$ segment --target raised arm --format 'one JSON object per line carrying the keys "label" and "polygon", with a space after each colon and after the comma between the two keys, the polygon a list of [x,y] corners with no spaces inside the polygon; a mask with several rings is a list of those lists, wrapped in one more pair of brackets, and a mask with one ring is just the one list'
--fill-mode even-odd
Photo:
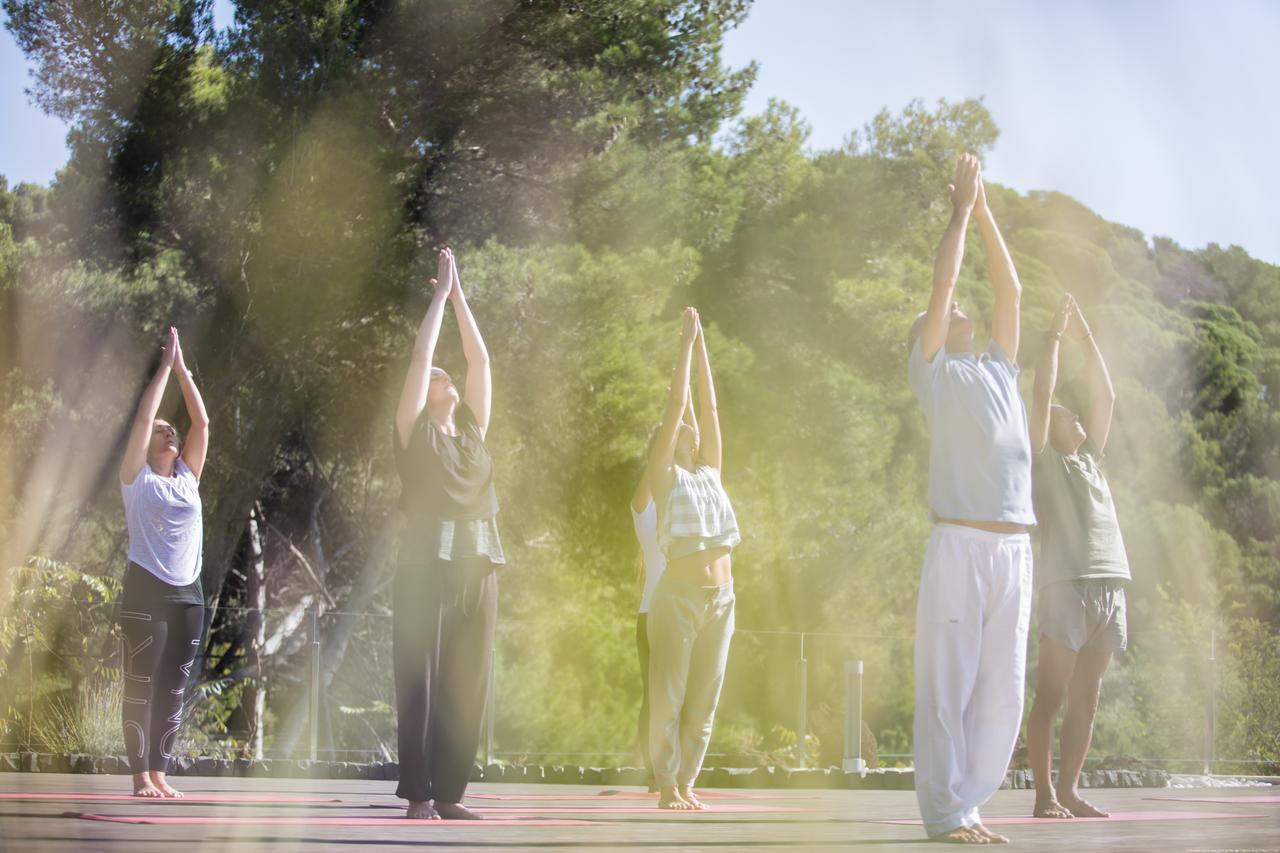
{"label": "raised arm", "polygon": [[985,191],[979,172],[977,198],[974,208],[974,216],[978,223],[984,245],[987,270],[995,292],[995,302],[991,334],[1011,362],[1016,362],[1020,340],[1020,310],[1021,286],[1012,259],[986,200]]}
{"label": "raised arm", "polygon": [[648,504],[652,496],[652,490],[649,477],[647,459],[645,473],[640,477],[630,503],[633,512],[637,513],[641,513]]}
{"label": "raised arm", "polygon": [[975,203],[978,186],[978,160],[973,154],[965,154],[958,160],[954,183],[948,186],[952,207],[952,214],[936,254],[931,296],[919,339],[923,356],[929,362],[945,344],[948,334],[954,291],[962,263],[967,225]]}
{"label": "raised arm", "polygon": [[[639,479],[631,500],[631,506],[635,513],[641,513],[653,497],[653,491],[648,466],[648,460],[646,458],[644,473]],[[681,421],[693,429],[697,429],[691,397],[686,393],[686,402]]]}
{"label": "raised arm", "polygon": [[489,356],[478,327],[463,293],[453,253],[446,247],[453,285],[450,297],[459,328],[464,355],[468,367],[465,381],[464,400],[476,417],[482,435],[486,433],[489,423],[491,407],[491,372]]}
{"label": "raised arm", "polygon": [[680,351],[673,373],[668,393],[668,399],[661,427],[652,447],[649,460],[649,471],[651,487],[655,495],[665,494],[669,489],[674,475],[673,468],[677,432],[687,405],[689,393],[691,361],[697,332],[698,319],[696,309],[689,307],[684,310]]}
{"label": "raised arm", "polygon": [[129,433],[125,451],[119,471],[120,481],[126,485],[133,482],[147,461],[147,453],[156,417],[175,358],[177,347],[177,330],[170,326],[163,348],[160,365],[140,398]]}
{"label": "raised arm", "polygon": [[[685,401],[685,406],[681,417],[682,423],[694,431],[696,436],[699,429],[693,401],[691,391],[687,389]],[[700,436],[697,444],[700,444]]]}
{"label": "raised arm", "polygon": [[706,464],[718,470],[722,470],[722,441],[713,378],[703,329],[699,319],[696,331],[695,349],[697,365],[698,407],[700,411],[697,422],[700,435],[700,458]]}
{"label": "raised arm", "polygon": [[1092,440],[1099,453],[1103,451],[1107,442],[1112,421],[1116,396],[1105,361],[1086,321],[1077,304],[1067,327],[1067,334],[1078,341],[1087,364],[1089,395],[1087,411],[1082,415],[1082,424],[1088,437]]}
{"label": "raised arm", "polygon": [[438,257],[438,270],[432,302],[419,328],[397,408],[395,421],[398,440],[402,448],[406,448],[416,423],[426,405],[432,364],[441,328],[445,305],[452,286],[451,262],[443,250]]}
{"label": "raised arm", "polygon": [[1052,402],[1057,380],[1060,340],[1073,310],[1074,300],[1070,294],[1066,294],[1046,335],[1045,345],[1037,366],[1033,396],[1033,404],[1029,413],[1031,446],[1034,453],[1039,454],[1048,443]]}
{"label": "raised arm", "polygon": [[180,342],[175,334],[175,343],[176,347],[174,368],[191,424],[181,455],[184,462],[199,481],[207,455],[210,422],[204,402],[190,371],[186,366]]}

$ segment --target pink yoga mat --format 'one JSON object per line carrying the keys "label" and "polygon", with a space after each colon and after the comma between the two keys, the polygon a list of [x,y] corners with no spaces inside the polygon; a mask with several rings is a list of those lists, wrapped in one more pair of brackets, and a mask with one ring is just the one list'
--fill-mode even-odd
{"label": "pink yoga mat", "polygon": [[[1148,811],[1150,812],[1113,812],[1109,818],[1079,818],[1063,819],[1037,818],[1029,816],[998,817],[984,818],[982,822],[986,825],[1018,825],[1123,822],[1130,821],[1165,821],[1263,818],[1268,816],[1259,814],[1247,814],[1208,812]],[[917,819],[867,821],[874,823],[905,825],[921,825],[921,821]]]}
{"label": "pink yoga mat", "polygon": [[440,827],[567,826],[602,826],[607,824],[583,820],[509,817],[479,821],[461,820],[412,820],[404,818],[338,817],[304,817],[194,816],[154,816],[104,815],[88,813],[68,813],[67,816],[97,821],[132,824],[180,825],[293,826],[357,826],[389,829],[399,827]]}
{"label": "pink yoga mat", "polygon": [[[608,799],[615,800],[641,800],[656,801],[658,794],[634,791],[604,790],[594,794],[510,794],[476,793],[467,795],[467,799],[504,800],[590,801],[594,802]],[[730,793],[713,791],[695,791],[697,797],[706,800],[813,800],[819,797],[797,794]]]}
{"label": "pink yoga mat", "polygon": [[213,793],[209,792],[189,793],[183,798],[150,798],[138,797],[128,794],[118,794],[75,792],[0,792],[0,800],[122,802],[181,804],[251,804],[274,803],[309,804],[342,802],[338,798],[280,794]]}
{"label": "pink yoga mat", "polygon": [[[528,813],[535,811],[540,814],[552,813],[557,814],[579,814],[589,812],[595,814],[642,814],[673,813],[674,810],[660,810],[655,805],[587,805],[579,807],[567,806],[475,806],[474,810],[479,813],[490,814]],[[718,802],[707,810],[719,813],[791,813],[812,812],[814,809],[735,803],[724,803]],[[369,807],[384,809],[391,808],[404,809],[403,805],[388,803],[373,803]],[[674,812],[680,814],[696,812]]]}
{"label": "pink yoga mat", "polygon": [[1146,797],[1145,800],[1207,803],[1220,804],[1280,804],[1280,796],[1274,795],[1258,795],[1254,796],[1222,797],[1220,798],[1204,797]]}

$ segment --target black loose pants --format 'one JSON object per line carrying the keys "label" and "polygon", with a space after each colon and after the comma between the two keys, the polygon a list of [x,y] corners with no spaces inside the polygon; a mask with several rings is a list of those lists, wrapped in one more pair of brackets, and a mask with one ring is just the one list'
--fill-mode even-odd
{"label": "black loose pants", "polygon": [[481,737],[494,641],[498,594],[497,567],[486,558],[452,561],[433,559],[417,561],[401,557],[394,584],[393,617],[393,642],[400,772],[396,795],[412,802],[434,800],[447,803],[462,802]]}

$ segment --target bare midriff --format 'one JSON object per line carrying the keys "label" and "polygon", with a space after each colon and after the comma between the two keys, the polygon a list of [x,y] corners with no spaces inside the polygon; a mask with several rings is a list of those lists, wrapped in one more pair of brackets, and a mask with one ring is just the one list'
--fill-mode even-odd
{"label": "bare midriff", "polygon": [[1028,526],[1020,523],[976,521],[946,518],[938,518],[935,523],[958,525],[996,533],[1008,534],[1023,533],[1028,531]]}
{"label": "bare midriff", "polygon": [[729,582],[732,578],[730,547],[720,546],[680,557],[668,563],[665,572],[676,580],[703,587],[720,586]]}

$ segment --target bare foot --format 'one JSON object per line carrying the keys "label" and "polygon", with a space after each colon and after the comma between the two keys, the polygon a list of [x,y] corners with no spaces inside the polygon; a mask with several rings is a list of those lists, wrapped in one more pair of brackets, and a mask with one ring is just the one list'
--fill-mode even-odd
{"label": "bare foot", "polygon": [[428,801],[411,801],[408,806],[406,812],[406,818],[417,820],[439,820],[440,817]]}
{"label": "bare foot", "polygon": [[156,798],[160,798],[164,797],[164,793],[152,784],[149,773],[145,773],[133,774],[133,795],[139,797]]}
{"label": "bare foot", "polygon": [[1011,841],[1006,837],[992,831],[979,822],[972,827],[974,831],[988,839],[988,843],[997,844],[1007,844]]}
{"label": "bare foot", "polygon": [[671,786],[661,786],[659,790],[659,800],[658,807],[661,809],[674,810],[693,810],[695,807],[687,801],[681,797],[677,787],[673,785]]}
{"label": "bare foot", "polygon": [[678,794],[683,800],[691,805],[696,810],[707,810],[709,807],[695,795],[692,786],[686,785],[678,786]]}
{"label": "bare foot", "polygon": [[470,810],[459,803],[447,803],[436,800],[434,803],[435,810],[441,818],[452,820],[483,820],[482,816]]}
{"label": "bare foot", "polygon": [[152,771],[150,774],[153,785],[161,792],[163,797],[168,798],[183,798],[185,794],[169,785],[167,782],[165,773],[156,771]]}
{"label": "bare foot", "polygon": [[1047,798],[1043,799],[1037,795],[1032,817],[1040,818],[1069,819],[1075,816],[1059,802],[1053,794],[1049,794]]}
{"label": "bare foot", "polygon": [[929,841],[941,843],[968,844],[990,844],[991,840],[973,829],[961,826],[945,833],[928,837]]}
{"label": "bare foot", "polygon": [[1074,817],[1087,817],[1104,818],[1109,817],[1109,813],[1098,808],[1077,795],[1063,795],[1060,791],[1059,799],[1063,806],[1070,811]]}

